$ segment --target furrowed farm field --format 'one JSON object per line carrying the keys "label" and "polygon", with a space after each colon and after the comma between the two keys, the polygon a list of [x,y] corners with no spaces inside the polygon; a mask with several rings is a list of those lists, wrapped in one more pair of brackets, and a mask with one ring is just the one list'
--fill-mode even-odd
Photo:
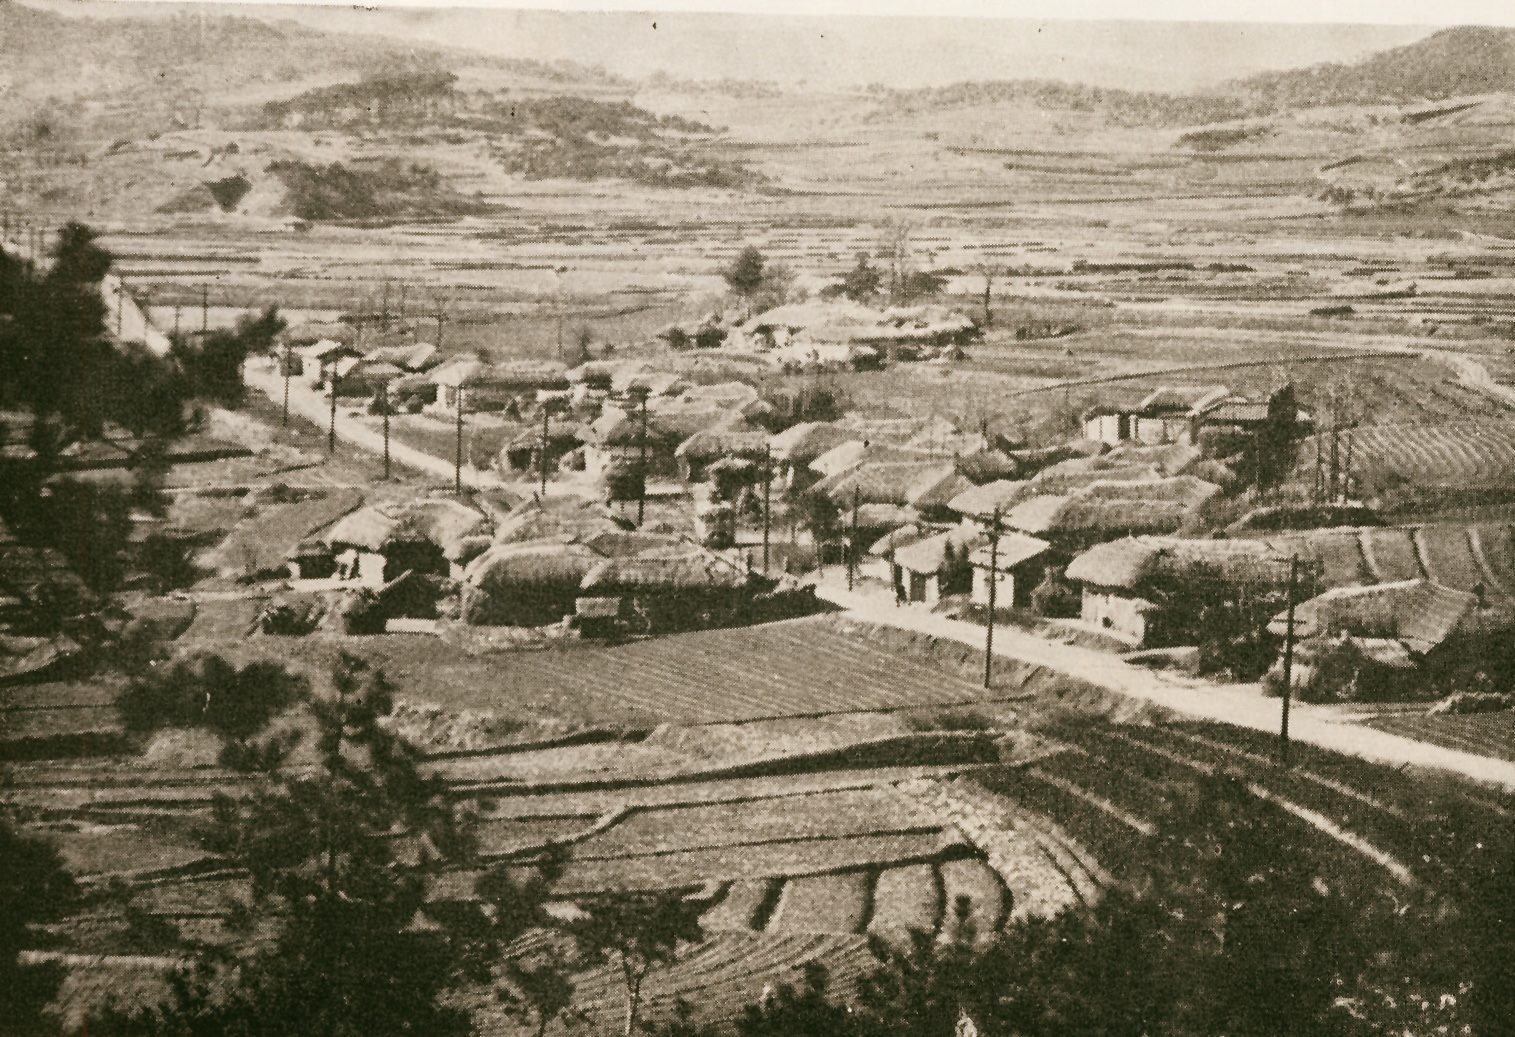
{"label": "furrowed farm field", "polygon": [[1320,567],[1322,587],[1427,579],[1468,592],[1480,587],[1492,598],[1508,598],[1515,593],[1515,526],[1502,522],[1482,522],[1383,527],[1344,527],[1289,534],[1269,534],[1265,537],[1285,551],[1297,551],[1303,559],[1314,560]]}
{"label": "furrowed farm field", "polygon": [[1367,725],[1390,733],[1455,749],[1506,760],[1515,760],[1515,712],[1509,710],[1474,715],[1430,715],[1414,712],[1395,712],[1372,717],[1364,721]]}
{"label": "furrowed farm field", "polygon": [[[664,722],[697,724],[953,706],[1021,696],[1035,690],[1045,676],[1032,668],[1008,669],[1002,686],[989,692],[967,677],[893,652],[885,645],[854,637],[849,623],[823,616],[750,627],[678,635],[616,647],[582,647],[549,652],[493,653],[450,663],[488,676],[484,681],[429,681],[413,697],[452,709],[512,708],[538,715],[608,725],[649,726]],[[364,638],[349,646],[366,656]]]}
{"label": "furrowed farm field", "polygon": [[1411,493],[1433,492],[1443,489],[1489,490],[1509,488],[1515,478],[1515,423],[1489,421],[1430,424],[1375,423],[1348,432],[1340,449],[1351,449],[1354,471],[1366,486],[1402,488]]}

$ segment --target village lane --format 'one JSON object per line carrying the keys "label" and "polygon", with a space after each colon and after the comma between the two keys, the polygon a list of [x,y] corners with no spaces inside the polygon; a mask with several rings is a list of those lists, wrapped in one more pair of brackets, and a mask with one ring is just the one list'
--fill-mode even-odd
{"label": "village lane", "polygon": [[[389,446],[391,458],[398,465],[451,480],[455,474],[453,462],[405,444],[391,436]],[[330,399],[298,379],[291,378],[289,384],[290,411],[305,418],[325,429],[330,421]],[[384,435],[351,415],[339,403],[335,423],[336,436],[343,441],[376,454],[383,454]],[[248,386],[265,394],[277,405],[282,405],[285,384],[276,360],[254,358],[245,366],[244,379]],[[495,472],[465,464],[461,472],[461,480],[465,486],[475,489],[496,489],[505,484]]]}
{"label": "village lane", "polygon": [[[1220,722],[1261,731],[1278,732],[1282,702],[1261,694],[1256,685],[1225,685],[1186,677],[1177,678],[1127,662],[1108,652],[1052,641],[1013,626],[996,625],[994,641],[995,655],[1035,664],[1189,717]],[[1351,721],[1327,707],[1295,702],[1290,711],[1290,731],[1292,740],[1385,764],[1439,769],[1515,791],[1515,763],[1433,745],[1370,728]],[[844,574],[832,571],[818,582],[817,595],[839,606],[859,620],[925,634],[983,648],[986,630],[979,625],[934,614],[919,605],[898,605],[884,588],[848,591]]]}

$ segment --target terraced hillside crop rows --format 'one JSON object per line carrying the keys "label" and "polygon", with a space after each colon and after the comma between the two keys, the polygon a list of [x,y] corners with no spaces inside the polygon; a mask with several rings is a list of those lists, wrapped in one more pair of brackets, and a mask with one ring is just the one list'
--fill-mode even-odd
{"label": "terraced hillside crop rows", "polygon": [[1323,587],[1428,578],[1466,592],[1481,587],[1488,596],[1498,598],[1515,595],[1515,526],[1501,522],[1484,523],[1324,529],[1295,534],[1270,534],[1268,538],[1286,550],[1299,550],[1301,557],[1319,562]]}
{"label": "terraced hillside crop rows", "polygon": [[[1488,421],[1475,423],[1463,422],[1366,425],[1349,433],[1354,470],[1367,486],[1409,485],[1416,488],[1497,489],[1508,487],[1515,472],[1515,426],[1505,422]],[[1313,452],[1308,461],[1313,465]]]}

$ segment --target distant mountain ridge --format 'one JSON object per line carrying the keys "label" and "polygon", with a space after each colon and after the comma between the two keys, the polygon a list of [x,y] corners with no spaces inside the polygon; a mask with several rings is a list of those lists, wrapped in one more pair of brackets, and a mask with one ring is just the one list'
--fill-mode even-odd
{"label": "distant mountain ridge", "polygon": [[1161,126],[1190,125],[1269,115],[1282,111],[1340,105],[1400,105],[1466,95],[1515,91],[1515,28],[1461,27],[1441,30],[1417,42],[1383,51],[1352,63],[1328,63],[1237,79],[1208,90],[1183,94],[1103,88],[1051,80],[1007,80],[969,81],[941,87],[875,91],[883,109],[906,112],[1024,102],[1052,111],[1103,112],[1117,124]]}
{"label": "distant mountain ridge", "polygon": [[1383,51],[1351,64],[1322,64],[1295,70],[1262,74],[1225,84],[1221,92],[1243,98],[1250,108],[1269,110],[1351,104],[1405,104],[1423,100],[1436,101],[1455,96],[1515,91],[1515,28],[1460,27],[1442,30],[1412,44]]}

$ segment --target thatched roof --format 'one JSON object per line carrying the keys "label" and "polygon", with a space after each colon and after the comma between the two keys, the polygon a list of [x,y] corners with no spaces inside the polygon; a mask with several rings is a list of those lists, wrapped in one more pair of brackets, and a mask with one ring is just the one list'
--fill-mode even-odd
{"label": "thatched roof", "polygon": [[1093,482],[1078,491],[1077,495],[1084,498],[1160,501],[1182,504],[1191,509],[1196,508],[1221,492],[1221,486],[1190,476],[1178,476],[1169,478],[1150,480],[1101,480]]}
{"label": "thatched roof", "polygon": [[845,443],[857,441],[854,433],[832,422],[802,422],[772,436],[769,444],[775,459],[796,464],[808,464],[829,451]]}
{"label": "thatched roof", "polygon": [[768,434],[763,430],[739,421],[734,423],[698,431],[679,444],[675,451],[676,457],[702,460],[731,456],[761,456],[767,444]]}
{"label": "thatched roof", "polygon": [[868,554],[878,557],[885,557],[907,545],[922,539],[928,534],[922,531],[916,524],[906,524],[886,534],[876,541],[869,549]]}
{"label": "thatched roof", "polygon": [[490,591],[498,591],[516,585],[537,583],[576,584],[597,565],[604,560],[603,556],[583,545],[564,538],[493,545],[467,565],[463,578],[466,585]]}
{"label": "thatched roof", "polygon": [[1015,479],[1020,473],[1023,467],[1014,457],[1000,450],[982,449],[961,454],[957,459],[958,470],[975,483],[983,483]]}
{"label": "thatched roof", "polygon": [[[1296,607],[1295,633],[1302,638],[1342,635],[1385,637],[1400,641],[1411,651],[1423,655],[1446,640],[1478,608],[1477,596],[1428,580],[1420,579],[1365,586],[1335,587]],[[1281,614],[1268,625],[1271,632],[1284,632],[1287,615]]]}
{"label": "thatched roof", "polygon": [[1173,443],[1158,445],[1121,445],[1113,448],[1100,459],[1110,466],[1133,465],[1151,465],[1165,475],[1176,475],[1184,472],[1189,466],[1202,457],[1202,452],[1196,447],[1188,443]]}
{"label": "thatched roof", "polygon": [[976,547],[984,538],[979,532],[966,530],[961,527],[954,528],[897,548],[893,557],[894,564],[909,571],[919,573],[936,573],[948,562],[949,550],[955,552]]}
{"label": "thatched roof", "polygon": [[[915,508],[884,503],[869,503],[860,505],[857,511],[858,525],[863,528],[874,529],[896,527],[917,522],[921,516]],[[849,509],[844,517],[850,524],[851,514]]]}
{"label": "thatched roof", "polygon": [[352,325],[340,322],[308,322],[285,329],[279,336],[283,341],[293,347],[309,345],[324,340],[330,340],[350,342],[356,338],[356,329]]}
{"label": "thatched roof", "polygon": [[918,509],[927,509],[935,507],[945,507],[961,493],[973,486],[970,482],[950,464],[926,472],[907,488],[906,503]]}
{"label": "thatched roof", "polygon": [[997,569],[1005,570],[1045,553],[1051,546],[1048,542],[1039,538],[1013,531],[1001,533],[996,547],[991,554],[990,544],[979,548],[970,556],[971,563],[978,567],[988,569],[992,562]]}
{"label": "thatched roof", "polygon": [[955,496],[947,505],[949,509],[965,516],[986,519],[991,519],[996,508],[1003,512],[1034,492],[1029,482],[1014,480],[998,480],[981,485],[972,486]]}
{"label": "thatched roof", "polygon": [[572,506],[545,507],[540,504],[530,504],[518,510],[498,526],[495,532],[495,541],[502,544],[518,543],[553,537],[575,538],[582,540],[599,534],[620,532],[622,528],[599,506],[588,503],[577,503]]}
{"label": "thatched roof", "polygon": [[809,465],[810,469],[824,477],[830,477],[846,471],[861,463],[868,449],[866,444],[861,438],[845,440],[817,456]]}
{"label": "thatched roof", "polygon": [[653,552],[687,549],[692,544],[687,539],[672,535],[646,532],[639,530],[604,531],[580,538],[579,542],[607,558],[627,557]]}
{"label": "thatched roof", "polygon": [[441,497],[391,504],[373,504],[362,507],[339,519],[320,536],[321,541],[333,547],[353,547],[379,552],[391,543],[425,540],[435,544],[446,554],[455,551],[462,540],[482,533],[488,529],[488,519],[479,511],[454,499]]}
{"label": "thatched roof", "polygon": [[736,589],[746,586],[750,579],[748,573],[717,555],[691,545],[681,550],[660,551],[604,560],[587,573],[580,584],[580,590],[590,596],[653,591],[674,591],[700,589]]}
{"label": "thatched roof", "polygon": [[1015,506],[1003,519],[1008,527],[1031,533],[1171,533],[1178,529],[1190,510],[1187,506],[1161,501],[1147,501],[1054,494],[1032,497]]}
{"label": "thatched roof", "polygon": [[[855,500],[861,503],[882,503],[911,506],[915,495],[928,493],[942,481],[956,475],[950,464],[928,461],[869,462],[821,480],[812,488],[817,492],[824,493],[846,507]],[[949,486],[948,500],[963,488]]]}
{"label": "thatched roof", "polygon": [[1287,574],[1288,555],[1266,540],[1190,538],[1139,536],[1099,544],[1082,553],[1071,562],[1066,572],[1069,579],[1115,589],[1133,589],[1143,581],[1165,573],[1180,575],[1193,566],[1203,566],[1207,572],[1240,583],[1274,583]]}
{"label": "thatched roof", "polygon": [[1067,468],[1056,466],[1059,470],[1055,472],[1050,470],[1040,473],[1029,482],[1033,491],[1039,493],[1075,493],[1093,483],[1109,481],[1128,482],[1152,482],[1163,478],[1161,472],[1153,466],[1143,465],[1121,465],[1099,468]]}

